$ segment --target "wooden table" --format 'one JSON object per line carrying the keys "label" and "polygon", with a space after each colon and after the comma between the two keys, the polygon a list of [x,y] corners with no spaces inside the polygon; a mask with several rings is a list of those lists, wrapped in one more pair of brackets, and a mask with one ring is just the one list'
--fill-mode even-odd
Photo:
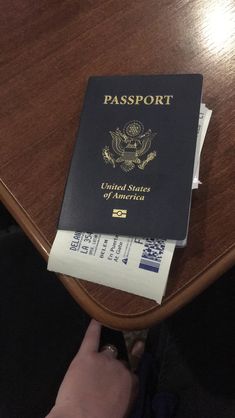
{"label": "wooden table", "polygon": [[200,72],[204,75],[204,100],[213,113],[202,155],[200,177],[203,183],[199,190],[193,192],[188,244],[186,248],[176,250],[163,305],[159,307],[155,302],[95,284],[66,277],[59,277],[75,299],[88,313],[112,327],[123,329],[134,329],[146,327],[165,318],[191,300],[232,265],[235,259],[235,219],[233,195],[234,177],[232,153],[234,142],[234,100],[233,88],[234,64],[232,28],[232,1],[202,0],[188,1],[124,0],[88,1],[29,1],[14,2],[1,0],[1,62],[0,75],[1,113],[0,118],[1,140],[0,165],[1,183],[0,190],[2,202],[16,219],[42,255],[46,260],[55,234],[58,217],[88,77],[92,75],[180,73]]}

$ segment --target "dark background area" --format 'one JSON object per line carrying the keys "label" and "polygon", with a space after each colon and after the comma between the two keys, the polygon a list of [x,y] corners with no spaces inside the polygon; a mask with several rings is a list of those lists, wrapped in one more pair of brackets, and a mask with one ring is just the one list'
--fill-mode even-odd
{"label": "dark background area", "polygon": [[[0,209],[0,376],[0,418],[43,418],[53,405],[61,381],[70,362],[78,349],[89,320],[88,315],[76,304],[55,275],[46,271],[46,264],[28,239],[2,205]],[[234,327],[234,279],[235,268],[229,271],[200,296],[169,319],[150,330],[147,343],[154,354],[158,378],[150,383],[154,391],[170,391],[180,397],[176,418],[229,418],[235,415],[234,354],[235,350]],[[120,333],[104,329],[101,345],[110,342],[118,346],[121,358],[126,356],[123,339]]]}
{"label": "dark background area", "polygon": [[[0,209],[0,348],[0,418],[43,418],[53,406],[59,386],[71,361],[78,350],[90,318],[77,304],[65,289],[55,274],[46,271],[46,264],[28,239],[3,206],[1,204]],[[101,346],[107,343],[114,343],[118,348],[120,358],[126,359],[125,343],[121,333],[103,328],[101,339]]]}

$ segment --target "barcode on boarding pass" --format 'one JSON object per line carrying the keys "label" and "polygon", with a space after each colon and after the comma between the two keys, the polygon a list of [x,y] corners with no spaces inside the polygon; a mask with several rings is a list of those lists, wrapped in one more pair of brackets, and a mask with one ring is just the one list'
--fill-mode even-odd
{"label": "barcode on boarding pass", "polygon": [[140,268],[154,272],[158,272],[160,268],[161,262],[165,247],[166,243],[166,241],[161,239],[151,239],[147,238],[145,242],[144,247],[140,261],[139,268]]}

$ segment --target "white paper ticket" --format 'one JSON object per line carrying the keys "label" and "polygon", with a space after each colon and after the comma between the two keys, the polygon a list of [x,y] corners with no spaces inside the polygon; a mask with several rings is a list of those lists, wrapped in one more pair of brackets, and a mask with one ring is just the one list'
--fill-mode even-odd
{"label": "white paper ticket", "polygon": [[57,272],[119,289],[156,300],[160,304],[164,294],[175,245],[174,241],[167,241],[159,239],[155,239],[128,237],[116,235],[111,235],[66,231],[58,230],[51,251],[48,264],[48,269]]}
{"label": "white paper ticket", "polygon": [[193,176],[193,180],[192,189],[197,189],[200,184],[199,176],[200,162],[200,157],[205,138],[206,134],[209,124],[212,112],[211,110],[207,108],[205,104],[201,104],[200,110],[198,127],[197,140],[195,155],[194,165]]}

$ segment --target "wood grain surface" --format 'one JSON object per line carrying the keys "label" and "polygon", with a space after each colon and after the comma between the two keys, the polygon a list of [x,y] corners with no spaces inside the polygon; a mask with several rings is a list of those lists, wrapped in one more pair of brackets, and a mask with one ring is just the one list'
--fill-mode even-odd
{"label": "wood grain surface", "polygon": [[204,77],[203,100],[213,112],[202,155],[200,177],[203,184],[193,193],[188,242],[186,249],[176,249],[163,305],[159,306],[153,301],[81,280],[60,276],[63,283],[76,300],[93,316],[110,326],[123,329],[143,328],[163,319],[188,302],[217,278],[235,262],[234,162],[234,18],[235,6],[233,1],[197,0],[156,1],[151,0],[61,1],[1,0],[0,36],[0,134],[1,148],[0,152],[1,198],[4,204],[17,220],[46,260],[55,235],[58,218],[87,82],[90,75],[202,73]]}

